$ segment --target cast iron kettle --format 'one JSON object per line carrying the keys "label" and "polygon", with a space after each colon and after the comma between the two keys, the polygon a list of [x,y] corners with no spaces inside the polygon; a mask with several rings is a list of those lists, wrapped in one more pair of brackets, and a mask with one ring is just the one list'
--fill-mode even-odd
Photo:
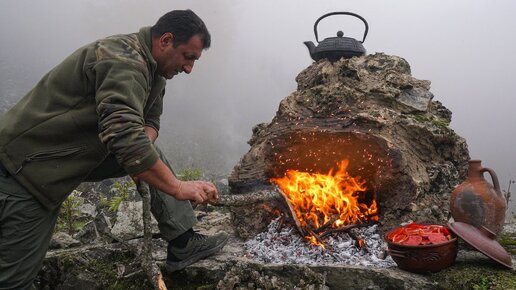
{"label": "cast iron kettle", "polygon": [[[316,61],[325,58],[333,62],[343,57],[346,58],[350,58],[354,56],[360,56],[365,55],[366,51],[362,44],[365,40],[368,30],[368,24],[364,18],[354,13],[348,12],[331,12],[322,16],[315,22],[314,27],[315,38],[318,43],[316,47],[312,41],[307,41],[303,43],[308,47],[312,59]],[[364,22],[365,26],[365,30],[362,41],[358,41],[355,39],[348,37],[344,37],[343,31],[338,31],[336,37],[332,37],[326,38],[319,43],[318,36],[317,25],[322,19],[332,15],[338,15],[336,14],[350,15],[358,18]]]}

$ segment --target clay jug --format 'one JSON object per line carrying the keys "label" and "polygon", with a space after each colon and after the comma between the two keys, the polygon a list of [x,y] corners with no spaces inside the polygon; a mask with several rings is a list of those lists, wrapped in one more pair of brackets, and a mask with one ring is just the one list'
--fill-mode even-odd
{"label": "clay jug", "polygon": [[[501,192],[498,179],[493,169],[481,167],[481,160],[469,160],[468,176],[465,181],[455,188],[450,198],[450,211],[455,221],[464,222],[479,227],[483,225],[489,229],[497,235],[502,231],[505,218],[505,213],[507,209],[507,201]],[[493,185],[487,182],[483,175],[486,171],[490,174]]]}

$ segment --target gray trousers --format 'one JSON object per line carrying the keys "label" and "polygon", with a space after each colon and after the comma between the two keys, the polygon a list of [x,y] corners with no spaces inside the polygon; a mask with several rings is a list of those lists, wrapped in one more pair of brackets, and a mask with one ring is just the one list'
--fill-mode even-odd
{"label": "gray trousers", "polygon": [[[53,233],[58,214],[58,210],[51,211],[47,209],[11,176],[0,172],[0,290],[9,289],[30,289],[33,281],[41,267]],[[151,187],[151,211],[158,222],[158,226],[164,239],[170,240],[178,236],[195,225],[197,220],[189,201],[179,201],[167,194]],[[109,158],[87,178],[88,182],[126,175],[114,158]],[[161,158],[170,169],[171,167],[169,162],[160,150],[158,150]]]}

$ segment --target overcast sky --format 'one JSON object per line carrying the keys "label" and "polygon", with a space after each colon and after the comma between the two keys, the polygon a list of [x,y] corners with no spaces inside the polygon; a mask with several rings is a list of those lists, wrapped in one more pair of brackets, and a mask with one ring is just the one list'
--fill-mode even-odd
{"label": "overcast sky", "polygon": [[[327,12],[346,11],[358,13],[368,21],[370,29],[364,45],[369,53],[382,52],[403,57],[410,63],[414,77],[432,81],[431,90],[435,97],[453,112],[451,127],[467,141],[472,159],[482,159],[484,166],[493,168],[498,175],[502,189],[506,189],[510,179],[516,179],[516,95],[515,91],[516,63],[516,1],[456,1],[420,0],[344,1],[270,0],[128,1],[2,0],[0,8],[0,98],[22,96],[51,68],[78,47],[102,37],[114,34],[136,32],[140,27],[151,25],[168,10],[190,8],[204,19],[212,35],[212,46],[197,63],[192,74],[177,77],[168,83],[165,116],[162,126],[161,138],[183,157],[187,156],[192,166],[202,166],[203,162],[228,172],[249,148],[247,144],[253,125],[272,120],[281,100],[296,89],[295,76],[312,62],[303,41],[314,41],[313,26],[316,19]],[[347,36],[361,39],[364,27],[360,20],[345,16],[334,16],[319,22],[320,39],[332,36],[340,29]]]}

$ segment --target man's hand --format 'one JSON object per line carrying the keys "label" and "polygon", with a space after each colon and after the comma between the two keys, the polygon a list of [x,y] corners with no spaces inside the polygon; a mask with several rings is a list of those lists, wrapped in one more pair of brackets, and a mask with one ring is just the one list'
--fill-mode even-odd
{"label": "man's hand", "polygon": [[217,190],[213,183],[205,181],[179,181],[178,189],[176,193],[175,198],[179,200],[190,200],[194,202],[199,204],[204,203],[215,203],[219,200],[219,195]]}
{"label": "man's hand", "polygon": [[213,183],[205,181],[179,181],[161,159],[158,159],[153,166],[152,166],[147,170],[132,176],[133,180],[138,183],[141,180],[154,187],[174,197],[179,200],[189,200],[196,203],[200,203],[217,202],[219,197],[218,191],[217,190]]}

